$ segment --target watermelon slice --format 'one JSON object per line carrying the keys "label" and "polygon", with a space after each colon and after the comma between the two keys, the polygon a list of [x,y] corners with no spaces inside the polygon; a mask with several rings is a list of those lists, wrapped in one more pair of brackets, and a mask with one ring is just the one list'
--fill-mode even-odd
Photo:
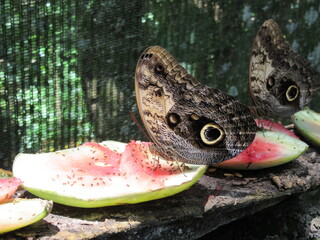
{"label": "watermelon slice", "polygon": [[288,135],[295,138],[299,139],[293,132],[285,128],[282,124],[270,121],[271,120],[261,119],[255,119],[257,126],[265,130],[273,131],[276,132],[280,132]]}
{"label": "watermelon slice", "polygon": [[18,229],[34,223],[40,220],[46,216],[52,211],[53,202],[40,199],[16,199],[6,203],[0,205],[0,234]]}
{"label": "watermelon slice", "polygon": [[192,185],[203,175],[206,170],[207,166],[189,165],[185,165],[170,161],[166,161],[157,157],[153,156],[149,150],[150,143],[139,142],[132,141],[128,144],[112,141],[108,141],[101,144],[93,143],[88,143],[79,147],[51,153],[29,154],[20,154],[15,158],[13,166],[13,173],[23,181],[23,186],[32,193],[39,197],[63,204],[72,206],[89,208],[125,204],[137,203],[165,197],[178,193],[188,188]]}
{"label": "watermelon slice", "polygon": [[213,166],[226,169],[241,170],[252,170],[266,168],[280,165],[288,162],[293,160],[305,152],[308,148],[307,144],[295,138],[289,136],[285,134],[279,132],[269,131],[260,131],[256,133],[254,141],[250,144],[248,148],[236,157]]}
{"label": "watermelon slice", "polygon": [[20,179],[16,178],[13,178],[9,179],[0,179],[0,204],[9,200],[11,197],[16,191],[21,184],[22,183]]}
{"label": "watermelon slice", "polygon": [[320,145],[320,114],[310,109],[305,109],[295,113],[292,117],[292,119],[296,128],[305,138],[309,140],[315,145],[319,147]]}

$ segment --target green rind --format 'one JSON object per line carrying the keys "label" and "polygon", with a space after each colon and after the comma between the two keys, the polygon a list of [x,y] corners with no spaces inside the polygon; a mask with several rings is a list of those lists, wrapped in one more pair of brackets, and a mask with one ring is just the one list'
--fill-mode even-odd
{"label": "green rind", "polygon": [[[0,205],[0,234],[1,234],[21,228],[32,224],[42,219],[48,215],[52,211],[53,202],[40,199],[16,199],[14,200]],[[30,210],[36,210],[31,215]],[[12,223],[9,222],[12,221]]]}
{"label": "green rind", "polygon": [[295,113],[292,117],[293,122],[296,128],[304,137],[310,141],[315,145],[319,147],[320,145],[320,114],[310,109],[305,109]]}
{"label": "green rind", "polygon": [[256,133],[262,139],[269,142],[277,143],[284,148],[287,152],[286,154],[280,153],[278,158],[269,159],[265,160],[262,160],[258,162],[253,162],[248,165],[248,161],[244,161],[244,162],[228,160],[218,164],[214,165],[216,167],[225,169],[236,170],[256,170],[278,166],[289,162],[295,159],[305,152],[308,148],[308,145],[302,141],[280,132],[266,131],[260,131]]}
{"label": "green rind", "polygon": [[[25,189],[37,196],[58,203],[75,207],[92,208],[108,206],[127,204],[133,204],[162,198],[170,196],[178,193],[189,188],[191,186],[206,172],[207,166],[203,165],[197,165],[185,164],[192,170],[187,170],[187,175],[192,174],[192,177],[187,178],[188,181],[182,182],[181,184],[168,186],[164,188],[159,189],[152,191],[138,192],[129,194],[123,191],[123,195],[111,196],[106,191],[106,196],[98,199],[90,200],[90,196],[85,196],[85,192],[81,192],[76,196],[68,196],[61,194],[57,194],[56,192],[44,189],[40,189],[35,186],[28,186],[27,184],[23,185]],[[111,148],[121,150],[124,148],[125,144],[123,143],[112,141],[107,141],[103,143],[106,144]],[[17,166],[17,160],[25,154],[19,154],[15,159],[13,166],[13,172],[15,176]],[[184,172],[179,173],[181,178],[186,177]],[[39,179],[40,183],[43,179]],[[24,180],[22,176],[22,181]]]}

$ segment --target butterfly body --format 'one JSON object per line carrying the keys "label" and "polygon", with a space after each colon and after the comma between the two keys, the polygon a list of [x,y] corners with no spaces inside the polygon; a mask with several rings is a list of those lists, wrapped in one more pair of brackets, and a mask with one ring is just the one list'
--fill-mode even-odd
{"label": "butterfly body", "polygon": [[255,110],[258,115],[271,116],[289,116],[302,108],[309,103],[319,87],[319,83],[317,79],[317,72],[311,66],[309,61],[297,53],[293,52],[288,43],[286,42],[280,29],[276,22],[270,19],[263,24],[255,38],[252,49],[252,53],[250,61],[249,74],[249,88],[251,97],[255,105]]}
{"label": "butterfly body", "polygon": [[135,87],[138,106],[141,118],[150,136],[158,148],[159,152],[166,158],[194,164],[211,164],[223,161],[231,158],[237,155],[247,148],[254,138],[256,130],[256,125],[252,117],[248,108],[230,96],[225,94],[219,90],[210,88],[200,83],[192,76],[163,48],[156,46],[147,48],[142,54],[137,64],[135,76]]}

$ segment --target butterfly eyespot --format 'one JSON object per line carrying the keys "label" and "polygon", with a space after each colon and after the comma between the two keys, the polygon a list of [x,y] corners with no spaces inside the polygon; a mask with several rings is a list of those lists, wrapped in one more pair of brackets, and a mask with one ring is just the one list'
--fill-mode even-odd
{"label": "butterfly eyespot", "polygon": [[298,86],[294,85],[291,85],[291,87],[290,85],[286,91],[286,99],[290,102],[294,101],[295,100],[296,100],[299,95],[299,90]]}
{"label": "butterfly eyespot", "polygon": [[180,116],[178,114],[174,113],[170,113],[167,117],[167,121],[170,128],[174,128],[176,126],[180,123]]}
{"label": "butterfly eyespot", "polygon": [[165,70],[164,69],[163,65],[159,64],[158,63],[155,67],[155,72],[157,73],[161,73]]}
{"label": "butterfly eyespot", "polygon": [[217,125],[213,123],[208,123],[201,129],[200,133],[201,141],[205,144],[211,146],[215,145],[221,142],[223,139],[225,135],[224,131]]}

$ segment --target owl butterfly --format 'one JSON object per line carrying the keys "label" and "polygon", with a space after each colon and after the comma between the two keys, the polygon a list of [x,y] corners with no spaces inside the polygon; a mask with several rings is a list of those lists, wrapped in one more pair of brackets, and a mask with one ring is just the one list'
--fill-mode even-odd
{"label": "owl butterfly", "polygon": [[319,88],[320,84],[317,80],[317,72],[311,66],[309,61],[297,53],[293,52],[288,43],[286,42],[280,29],[276,22],[271,19],[263,23],[256,36],[253,43],[249,69],[249,88],[251,97],[255,105],[251,110],[258,115],[275,117],[280,116],[289,116],[302,108],[311,101],[312,97]]}
{"label": "owl butterfly", "polygon": [[234,157],[247,148],[254,138],[256,130],[256,125],[248,107],[243,105],[230,96],[225,94],[219,90],[210,88],[200,83],[192,76],[164,49],[158,46],[148,48],[143,52],[138,61],[135,73],[135,85],[136,97],[140,115],[144,125],[148,133],[156,146],[156,152],[164,158],[193,164],[211,164],[220,162]]}

